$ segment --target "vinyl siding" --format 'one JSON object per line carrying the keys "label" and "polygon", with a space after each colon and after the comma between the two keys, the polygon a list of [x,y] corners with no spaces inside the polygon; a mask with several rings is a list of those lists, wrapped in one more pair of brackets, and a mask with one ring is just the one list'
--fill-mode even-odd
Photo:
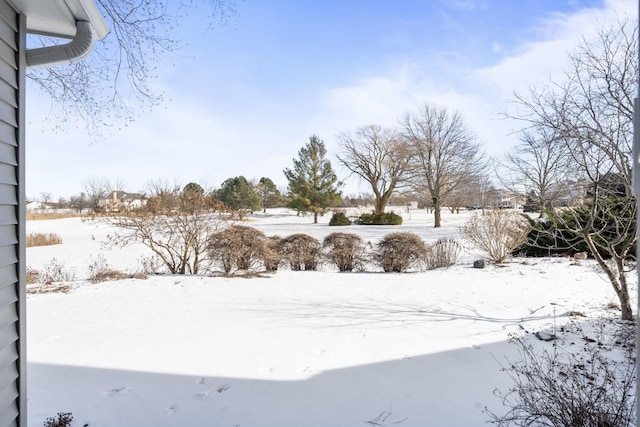
{"label": "vinyl siding", "polygon": [[19,256],[22,250],[19,241],[22,234],[19,226],[20,198],[19,177],[21,173],[19,168],[21,131],[19,124],[22,116],[19,110],[21,102],[20,83],[20,58],[19,51],[20,39],[20,17],[5,0],[0,0],[0,427],[19,426],[26,426],[26,417],[22,413],[24,403],[21,398],[23,379],[20,375],[24,361],[19,358],[24,346],[20,339],[24,330],[19,317],[24,316],[22,292]]}

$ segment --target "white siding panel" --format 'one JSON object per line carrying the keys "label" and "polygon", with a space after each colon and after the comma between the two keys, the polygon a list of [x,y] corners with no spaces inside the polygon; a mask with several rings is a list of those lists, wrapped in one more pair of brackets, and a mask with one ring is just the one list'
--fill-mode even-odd
{"label": "white siding panel", "polygon": [[22,292],[18,277],[24,277],[20,272],[19,255],[21,248],[18,206],[19,194],[19,167],[18,163],[20,136],[19,124],[22,119],[19,109],[21,95],[19,86],[21,81],[19,66],[20,60],[19,47],[23,39],[19,33],[19,17],[6,0],[0,0],[0,427],[19,426],[26,426],[26,414],[21,414],[24,396],[19,395],[23,386],[21,352],[25,349],[20,336],[22,325],[19,314],[22,302],[20,296]]}

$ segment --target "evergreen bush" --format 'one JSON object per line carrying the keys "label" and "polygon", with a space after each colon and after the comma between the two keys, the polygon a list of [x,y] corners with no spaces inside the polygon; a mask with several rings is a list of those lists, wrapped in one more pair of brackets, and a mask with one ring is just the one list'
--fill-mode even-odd
{"label": "evergreen bush", "polygon": [[351,225],[351,222],[344,212],[335,212],[332,216],[331,220],[330,218],[329,226],[346,226]]}
{"label": "evergreen bush", "polygon": [[372,213],[370,214],[362,214],[359,218],[357,222],[360,225],[401,225],[403,221],[401,216],[392,211],[379,214]]}

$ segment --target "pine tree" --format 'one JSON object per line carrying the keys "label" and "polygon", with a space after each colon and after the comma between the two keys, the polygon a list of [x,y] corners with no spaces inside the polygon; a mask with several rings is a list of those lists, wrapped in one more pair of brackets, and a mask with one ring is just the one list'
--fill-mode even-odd
{"label": "pine tree", "polygon": [[284,173],[288,181],[288,190],[291,201],[288,206],[301,212],[312,212],[314,216],[314,223],[317,223],[318,214],[324,214],[328,208],[341,202],[341,192],[338,188],[343,185],[338,179],[329,161],[326,157],[326,149],[323,141],[318,136],[314,135],[309,138],[309,143],[299,150],[297,159],[293,159],[293,169],[285,169]]}
{"label": "pine tree", "polygon": [[252,184],[243,176],[239,176],[234,178],[230,178],[224,181],[221,187],[216,193],[216,199],[223,203],[229,208],[235,211],[242,218],[248,213],[257,210],[261,208],[261,201]]}

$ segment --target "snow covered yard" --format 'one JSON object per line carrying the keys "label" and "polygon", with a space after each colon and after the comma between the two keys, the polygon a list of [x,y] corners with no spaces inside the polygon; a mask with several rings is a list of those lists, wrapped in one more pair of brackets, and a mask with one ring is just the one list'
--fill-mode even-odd
{"label": "snow covered yard", "polygon": [[[452,268],[406,274],[362,273],[338,273],[329,268],[316,272],[281,271],[264,277],[151,276],[146,280],[125,280],[93,284],[78,279],[70,293],[37,294],[28,296],[28,394],[29,426],[37,426],[57,412],[73,412],[75,426],[327,427],[380,426],[424,427],[484,425],[488,418],[482,411],[485,406],[500,414],[502,404],[492,393],[496,387],[506,391],[512,382],[501,370],[500,362],[517,358],[517,348],[507,342],[509,334],[552,330],[568,322],[587,322],[600,316],[617,317],[620,313],[606,308],[616,298],[607,281],[590,261],[574,267],[567,258],[515,260],[503,267],[472,269],[470,263],[479,256],[467,247],[459,264]],[[27,249],[28,265],[42,269],[54,257],[64,265],[75,268],[79,279],[85,278],[88,265],[99,256],[121,269],[134,269],[145,251],[141,246],[107,250],[101,245],[109,231],[105,224],[74,219],[28,222],[28,232],[53,232],[63,236],[63,245]],[[401,212],[406,222],[400,227],[328,227],[326,223],[313,225],[310,217],[297,217],[284,210],[252,217],[249,224],[269,234],[287,235],[302,231],[320,239],[334,231],[354,232],[374,242],[390,231],[414,231],[429,243],[440,237],[458,237],[457,228],[470,214],[444,215],[443,229],[432,229],[432,217],[424,211]],[[527,334],[537,347],[551,346]],[[586,317],[571,317],[577,311]]]}

